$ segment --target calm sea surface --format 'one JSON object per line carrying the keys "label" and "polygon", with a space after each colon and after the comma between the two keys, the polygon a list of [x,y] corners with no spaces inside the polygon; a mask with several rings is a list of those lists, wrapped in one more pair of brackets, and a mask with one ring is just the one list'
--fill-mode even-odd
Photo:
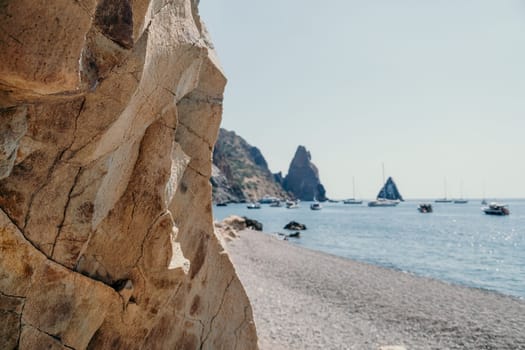
{"label": "calm sea surface", "polygon": [[468,286],[487,289],[518,297],[525,298],[525,200],[505,200],[511,212],[510,216],[502,217],[485,215],[480,209],[480,200],[472,200],[467,204],[445,204],[433,203],[434,214],[420,214],[416,209],[418,201],[407,201],[393,208],[370,208],[365,205],[346,205],[342,203],[324,203],[322,211],[309,210],[309,203],[303,202],[299,209],[273,208],[263,204],[260,210],[248,210],[244,204],[231,204],[226,207],[214,207],[215,220],[220,220],[232,214],[253,218],[263,223],[265,232],[285,232],[283,226],[291,220],[306,224],[308,230],[301,232],[301,239],[290,238],[290,242],[307,248],[386,267],[393,268]]}

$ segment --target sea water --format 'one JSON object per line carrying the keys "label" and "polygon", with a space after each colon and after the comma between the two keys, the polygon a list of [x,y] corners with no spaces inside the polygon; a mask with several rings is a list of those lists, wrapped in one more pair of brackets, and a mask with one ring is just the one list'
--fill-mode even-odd
{"label": "sea water", "polygon": [[434,213],[422,214],[417,211],[418,201],[406,201],[395,207],[368,207],[365,202],[361,205],[346,205],[342,203],[324,203],[321,211],[310,211],[308,202],[302,202],[299,209],[274,208],[267,205],[261,205],[261,209],[247,209],[245,204],[231,204],[226,207],[214,207],[214,218],[219,221],[232,214],[255,219],[263,223],[265,233],[285,232],[284,225],[293,220],[305,224],[307,228],[298,239],[290,238],[289,243],[339,256],[472,287],[497,291],[504,294],[525,298],[525,200],[507,200],[511,214],[503,217],[486,215],[481,210],[480,200],[465,204],[433,203]]}

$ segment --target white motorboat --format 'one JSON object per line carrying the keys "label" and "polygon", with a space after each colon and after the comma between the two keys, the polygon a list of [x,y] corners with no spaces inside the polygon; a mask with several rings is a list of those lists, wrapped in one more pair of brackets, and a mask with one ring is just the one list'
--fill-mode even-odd
{"label": "white motorboat", "polygon": [[298,209],[299,207],[299,206],[298,202],[294,201],[287,201],[286,204],[286,208],[289,209]]}
{"label": "white motorboat", "polygon": [[510,214],[510,212],[507,205],[493,202],[487,206],[482,208],[483,212],[488,215],[492,215],[505,216]]}
{"label": "white motorboat", "polygon": [[247,209],[260,209],[261,207],[259,203],[253,202],[247,205]]}
{"label": "white motorboat", "polygon": [[381,198],[376,199],[376,200],[368,202],[368,206],[371,207],[392,207],[396,206],[401,202],[398,200],[393,200]]}
{"label": "white motorboat", "polygon": [[311,210],[321,210],[322,208],[321,204],[319,202],[315,202],[311,204],[310,207]]}

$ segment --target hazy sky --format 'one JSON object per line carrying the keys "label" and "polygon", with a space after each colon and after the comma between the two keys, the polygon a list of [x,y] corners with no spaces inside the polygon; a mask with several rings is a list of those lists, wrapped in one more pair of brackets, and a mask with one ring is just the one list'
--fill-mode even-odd
{"label": "hazy sky", "polygon": [[343,0],[329,1],[295,0],[277,1],[201,0],[201,15],[208,27],[229,80],[224,103],[223,127],[235,131],[263,152],[272,171],[286,171],[298,145],[305,145],[311,153],[330,198],[344,198],[352,195],[352,176],[356,177],[357,197],[374,198],[382,183],[381,163],[385,164],[387,176],[393,176],[405,198],[430,198],[443,196],[443,180],[447,178],[449,197],[459,197],[461,181],[465,197],[482,197],[484,184],[487,197],[525,197],[525,1],[511,0]]}

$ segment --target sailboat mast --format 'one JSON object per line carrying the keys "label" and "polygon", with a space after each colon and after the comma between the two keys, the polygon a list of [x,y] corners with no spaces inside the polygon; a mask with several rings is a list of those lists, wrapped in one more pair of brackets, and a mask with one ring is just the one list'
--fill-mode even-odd
{"label": "sailboat mast", "polygon": [[383,183],[382,194],[382,198],[385,198],[386,200],[386,187],[385,176],[385,172],[384,161],[382,164],[382,171]]}
{"label": "sailboat mast", "polygon": [[356,198],[355,195],[355,178],[353,175],[352,179],[353,187],[353,196],[354,200]]}

